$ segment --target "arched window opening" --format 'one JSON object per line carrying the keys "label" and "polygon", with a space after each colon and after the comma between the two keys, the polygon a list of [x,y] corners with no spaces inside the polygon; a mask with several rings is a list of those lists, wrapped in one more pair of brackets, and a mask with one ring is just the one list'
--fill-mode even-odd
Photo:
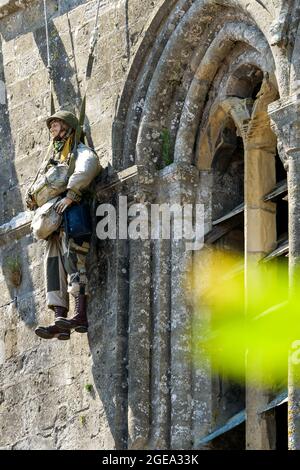
{"label": "arched window opening", "polygon": [[276,159],[276,176],[277,186],[281,187],[284,191],[281,195],[276,202],[277,207],[276,210],[276,216],[277,238],[278,242],[281,241],[288,241],[288,205],[285,199],[286,193],[285,188],[287,188],[287,182],[286,171],[277,152]]}
{"label": "arched window opening", "polygon": [[[288,211],[287,188],[287,177],[285,169],[277,151],[275,156],[276,176],[276,185],[269,193],[265,195],[264,200],[272,202],[276,208],[276,244],[274,248],[262,261],[269,264],[272,269],[276,269],[276,266],[285,268],[279,271],[285,274],[285,279],[280,280],[288,287],[288,275],[289,277],[288,262],[289,245],[288,234]],[[281,406],[277,406],[273,412],[273,420],[275,425],[274,448],[277,450],[287,450],[288,446],[288,423],[287,404],[285,401]],[[287,387],[288,361],[288,356],[286,356],[286,371],[284,376],[274,384],[273,393],[279,395],[286,392],[282,392]],[[286,292],[286,301],[288,298],[288,292]],[[272,306],[276,310],[276,304]],[[272,415],[268,417],[272,420]]]}
{"label": "arched window opening", "polygon": [[[231,117],[226,117],[217,139],[211,167],[213,180],[212,189],[212,218],[213,229],[211,234],[216,234],[212,241],[216,248],[231,252],[240,253],[243,257],[244,251],[244,150],[243,140],[239,135],[238,131]],[[215,428],[226,427],[226,422],[245,408],[245,384],[238,383],[220,373],[212,376]],[[225,432],[211,442],[211,449],[245,449],[245,424],[240,424],[233,429]],[[233,275],[243,275],[243,262]]]}
{"label": "arched window opening", "polygon": [[244,148],[242,138],[238,135],[237,130],[232,119],[228,118],[224,124],[217,141],[215,153],[212,161],[213,181],[212,208],[212,212],[213,226],[217,228],[227,221],[229,231],[218,239],[217,243],[218,248],[235,251],[243,254],[244,248],[243,209],[244,195]]}
{"label": "arched window opening", "polygon": [[260,91],[263,79],[263,72],[259,68],[252,64],[244,64],[238,68],[230,78],[228,82],[227,89],[227,96],[234,96],[243,99],[247,98],[251,98],[255,100],[258,93]]}

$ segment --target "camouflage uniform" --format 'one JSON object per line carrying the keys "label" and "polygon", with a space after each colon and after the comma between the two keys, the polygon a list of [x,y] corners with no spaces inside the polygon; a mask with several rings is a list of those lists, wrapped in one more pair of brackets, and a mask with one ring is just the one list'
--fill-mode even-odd
{"label": "camouflage uniform", "polygon": [[[85,266],[86,256],[89,250],[89,238],[73,239],[68,239],[63,224],[59,229],[48,237],[46,246],[45,269],[46,298],[48,307],[55,311],[55,323],[47,327],[38,326],[35,331],[37,335],[45,339],[57,338],[62,339],[70,339],[70,329],[75,328],[75,330],[82,333],[87,331],[86,305],[87,281]],[[72,172],[68,180],[65,196],[72,200],[74,204],[81,202],[85,197],[86,190],[101,170],[101,167],[96,153],[80,142],[75,149],[71,149],[70,142],[74,142],[75,131],[78,126],[78,120],[73,114],[65,111],[59,111],[46,121],[49,128],[52,120],[61,120],[69,126],[69,130],[66,135],[65,141],[53,141],[53,158],[49,160],[49,167],[63,161],[69,165],[73,165]],[[69,307],[69,293],[75,297],[75,316],[67,320],[67,314]],[[70,158],[72,153],[76,155],[75,162]],[[32,208],[32,201],[27,201],[28,207]]]}
{"label": "camouflage uniform", "polygon": [[[69,303],[68,294],[77,295],[79,291],[79,282],[87,287],[87,280],[85,272],[85,261],[89,248],[88,239],[78,240],[71,239],[67,240],[63,225],[59,231],[50,236],[47,241],[45,265],[45,269],[47,294],[47,304],[50,309],[56,306],[60,306],[68,308]],[[82,190],[88,187],[100,170],[100,166],[97,158],[93,151],[81,143],[78,146],[78,154],[76,160],[74,172],[69,179],[67,190],[67,196],[77,202],[81,201],[82,195]]]}

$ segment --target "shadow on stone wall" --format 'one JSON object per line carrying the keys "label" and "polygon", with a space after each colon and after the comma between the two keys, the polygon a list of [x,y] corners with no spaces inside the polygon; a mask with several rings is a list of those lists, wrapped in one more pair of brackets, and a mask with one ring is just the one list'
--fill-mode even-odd
{"label": "shadow on stone wall", "polygon": [[0,148],[0,169],[1,205],[0,203],[1,210],[0,223],[2,224],[8,221],[23,210],[22,198],[20,192],[18,179],[15,168],[15,142],[12,133],[7,97],[6,78],[5,79],[4,69],[2,47],[2,40],[0,35],[0,79],[4,84],[3,102],[0,103],[0,139],[1,143]]}
{"label": "shadow on stone wall", "polygon": [[[113,288],[108,281],[109,273],[112,268],[112,263],[114,247],[110,244],[102,243],[100,249],[95,235],[91,242],[91,249],[88,264],[88,275],[91,294],[91,300],[89,304],[89,320],[90,326],[89,345],[93,360],[92,372],[97,396],[98,394],[113,439],[117,448],[126,448],[127,440],[126,420],[119,418],[126,411],[119,393],[113,391],[117,387],[114,382],[120,380],[112,366],[116,346],[114,340],[116,333],[113,315],[107,315],[108,310],[113,311],[109,304]],[[79,113],[82,99],[71,30],[69,29],[74,59],[74,66],[71,65],[68,53],[62,41],[58,30],[51,19],[49,23],[50,49],[53,66],[53,82],[54,90],[60,109],[64,108]],[[47,67],[47,53],[44,28],[42,27],[34,31],[34,38],[45,67]],[[92,139],[89,131],[90,127],[89,121],[86,117],[85,125],[89,145],[93,147]],[[96,225],[94,224],[94,234]],[[93,211],[95,213],[96,205]]]}
{"label": "shadow on stone wall", "polygon": [[[99,243],[95,235],[91,242],[91,249],[88,262],[88,275],[91,292],[91,300],[89,306],[89,320],[90,326],[89,345],[93,360],[92,372],[97,395],[99,396],[116,448],[127,448],[127,431],[126,409],[126,392],[127,384],[111,364],[118,366],[115,361],[115,356],[117,347],[114,340],[116,336],[116,324],[113,309],[112,300],[114,287],[111,283],[109,278],[113,269],[114,249],[113,243]],[[51,19],[49,23],[50,49],[53,65],[53,81],[54,91],[60,108],[67,108],[79,114],[82,99],[74,49],[71,28],[69,31],[74,59],[74,68],[70,63],[70,59],[57,29]],[[45,67],[47,66],[47,53],[44,27],[34,31],[34,38]],[[85,125],[89,145],[93,147],[89,121],[86,116]],[[122,370],[126,372],[124,360],[120,365]],[[96,229],[96,221],[94,221],[94,233]],[[92,212],[96,212],[96,204]],[[121,357],[116,360],[123,361]]]}
{"label": "shadow on stone wall", "polygon": [[[76,61],[76,55],[74,45],[73,36],[70,23],[68,18],[70,40],[72,49],[72,54],[74,62],[74,67],[71,66],[70,59],[59,33],[51,18],[49,21],[49,45],[51,62],[53,77],[53,93],[57,100],[59,109],[67,109],[75,113],[79,117],[82,101],[82,97]],[[47,69],[47,47],[45,35],[45,27],[43,26],[33,31],[34,38],[41,58],[44,64]],[[91,135],[89,117],[85,116],[85,129],[89,147],[95,148]],[[49,110],[50,108],[50,98],[49,100]]]}
{"label": "shadow on stone wall", "polygon": [[[4,84],[4,102],[0,103],[0,139],[1,143],[0,148],[0,181],[1,193],[0,208],[1,206],[0,221],[1,224],[5,223],[24,210],[19,184],[18,178],[15,167],[15,144],[11,129],[10,116],[7,98],[6,81],[4,71],[2,44],[2,40],[0,35],[0,79]],[[26,279],[26,286],[29,292],[32,292],[34,288],[27,258],[26,248],[22,248],[21,243],[16,241],[14,245],[1,250],[1,255],[0,260],[4,277],[12,302],[15,302],[16,307],[21,319],[28,325],[32,325],[36,323],[36,305],[33,301],[30,306],[30,312],[24,307],[22,299],[19,295],[20,289],[22,285],[22,279]],[[19,283],[17,280],[19,270],[20,272],[20,278]]]}
{"label": "shadow on stone wall", "polygon": [[[96,389],[112,436],[117,448],[126,448],[127,440],[127,421],[126,394],[127,387],[125,361],[122,354],[126,354],[126,346],[123,339],[118,339],[118,328],[114,306],[114,292],[113,280],[115,273],[115,247],[113,243],[103,244],[99,247],[97,239],[93,239],[88,271],[92,294],[92,299],[89,306],[89,319],[91,328],[89,334],[89,345],[93,360],[92,372]],[[55,54],[55,60],[53,64],[54,74],[54,91],[60,108],[66,108],[78,112],[82,98],[80,90],[76,64],[73,68],[70,63],[68,54],[59,33],[50,17],[49,26],[51,55]],[[1,160],[0,164],[3,169],[0,173],[0,181],[2,189],[8,180],[15,190],[15,196],[10,206],[6,193],[1,193],[0,197],[5,198],[1,203],[1,211],[5,211],[5,221],[9,221],[14,214],[11,208],[16,207],[16,214],[24,209],[14,162],[15,154],[8,107],[0,104],[0,139],[2,143],[0,150]],[[42,10],[40,6],[39,17],[35,17],[35,22],[26,24],[27,11],[14,23],[12,28],[3,30],[3,21],[0,31],[7,41],[17,38],[28,32],[32,32],[41,58],[45,67],[47,66],[47,56],[45,32],[42,15]],[[19,253],[22,258],[22,276],[26,281],[27,292],[35,292],[29,268],[31,259],[23,254],[28,240],[23,243],[19,242],[12,249],[12,253]],[[61,1],[59,13],[64,13],[86,1]],[[30,307],[34,317],[28,317],[23,313],[24,307],[20,315],[22,321],[27,321],[31,324],[36,323],[36,305]],[[3,56],[0,48],[0,79],[4,79]],[[16,289],[9,286],[10,291],[13,296]],[[7,280],[10,276],[9,271],[6,271]],[[115,345],[119,341],[122,346]],[[85,127],[89,128],[88,120]],[[5,251],[1,250],[1,257]],[[54,12],[53,17],[58,15]],[[36,298],[32,297],[33,303]]]}
{"label": "shadow on stone wall", "polygon": [[101,401],[114,443],[116,449],[126,449],[128,438],[127,416],[128,412],[127,360],[128,298],[128,280],[126,270],[128,273],[128,247],[126,239],[123,248],[118,247],[116,242],[112,240],[98,240],[96,233],[96,220],[94,220],[94,227],[91,248],[88,258],[87,267],[90,290],[90,298],[88,306],[88,318],[90,326],[88,337],[89,345],[93,360],[92,371],[96,391]]}
{"label": "shadow on stone wall", "polygon": [[[24,207],[15,165],[16,152],[15,145],[15,139],[12,134],[10,110],[8,106],[6,82],[4,70],[4,62],[2,48],[2,40],[11,41],[19,37],[23,34],[33,31],[37,20],[36,15],[30,15],[30,8],[14,15],[5,17],[1,22],[0,27],[0,81],[5,84],[1,89],[0,114],[0,185],[1,189],[0,198],[0,224],[6,223],[19,213],[24,211]],[[23,287],[22,282],[19,287],[15,287],[12,282],[12,264],[18,257],[21,261],[22,280],[25,280],[27,292],[33,292],[34,288],[31,274],[29,268],[26,246],[22,246],[21,242],[17,242],[13,245],[1,250],[0,260],[6,285],[11,298],[11,302],[14,302],[21,319],[28,325],[32,325],[36,324],[36,304],[33,297],[29,303],[28,295],[22,295]],[[69,2],[63,0],[59,2],[54,1],[50,7],[50,11],[59,9],[62,14],[70,10],[85,2],[85,0],[80,0]],[[37,34],[44,35],[42,42],[45,41],[45,32],[42,1],[39,6],[40,10],[40,18],[39,23],[44,25],[37,30]],[[57,89],[62,91],[57,95],[61,99],[67,91],[67,80],[65,87],[58,86]],[[67,69],[67,74],[71,74],[71,70]],[[6,305],[8,299],[7,298],[3,301]],[[40,38],[37,35],[37,45]],[[74,99],[74,92],[70,97]],[[55,36],[59,37],[57,31]],[[44,61],[45,54],[42,56]],[[59,46],[61,48],[61,40]]]}
{"label": "shadow on stone wall", "polygon": [[[1,88],[0,115],[0,139],[1,143],[0,150],[0,184],[1,188],[0,199],[0,224],[6,223],[18,214],[24,211],[24,207],[15,165],[16,152],[15,147],[15,139],[12,134],[10,111],[8,107],[2,48],[2,40],[11,41],[27,33],[32,31],[41,57],[46,68],[47,60],[46,37],[42,5],[39,5],[40,15],[38,21],[34,14],[31,19],[29,10],[25,10],[22,16],[18,13],[14,16],[9,16],[1,21],[0,36],[0,82],[5,85]],[[52,2],[49,8],[49,30],[51,55],[55,57],[53,61],[54,79],[54,89],[60,108],[67,108],[78,113],[81,103],[81,98],[75,57],[75,70],[71,67],[66,50],[52,19],[53,15],[57,16],[57,10],[61,15],[86,2],[85,0]],[[6,284],[12,300],[18,305],[18,289],[11,282],[11,268],[6,267],[17,257],[21,259],[22,279],[26,279],[26,287],[30,292],[34,291],[28,262],[25,254],[26,248],[21,246],[19,242],[10,249],[2,251],[0,259]],[[86,118],[87,137],[89,145],[94,146],[90,133],[90,124]],[[36,306],[28,317],[31,325],[36,323]],[[70,27],[70,35],[74,58],[75,54],[72,33]],[[71,80],[75,78],[77,86],[76,90]],[[40,27],[35,29],[37,23]]]}
{"label": "shadow on stone wall", "polygon": [[126,40],[126,47],[128,64],[130,61],[130,56],[131,58],[130,49],[130,39],[129,20],[129,10],[128,12],[129,3],[128,5],[129,0],[125,0],[125,22]]}

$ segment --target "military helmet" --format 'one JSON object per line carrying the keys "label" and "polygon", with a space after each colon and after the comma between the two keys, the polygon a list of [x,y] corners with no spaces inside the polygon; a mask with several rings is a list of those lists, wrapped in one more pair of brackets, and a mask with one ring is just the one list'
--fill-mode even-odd
{"label": "military helmet", "polygon": [[49,129],[50,129],[50,125],[52,120],[57,119],[64,121],[71,128],[76,130],[78,126],[79,122],[76,116],[72,113],[68,111],[60,110],[62,111],[58,111],[47,119],[46,122]]}

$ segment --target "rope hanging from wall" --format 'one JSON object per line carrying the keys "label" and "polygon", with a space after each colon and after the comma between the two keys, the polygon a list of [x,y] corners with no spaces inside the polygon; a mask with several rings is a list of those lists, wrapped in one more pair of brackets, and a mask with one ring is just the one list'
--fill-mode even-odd
{"label": "rope hanging from wall", "polygon": [[53,72],[51,64],[50,52],[49,41],[49,31],[47,15],[47,1],[43,0],[44,6],[44,13],[45,27],[46,37],[47,57],[47,68],[49,77],[50,91],[50,115],[54,114],[55,110],[53,92]]}
{"label": "rope hanging from wall", "polygon": [[[85,82],[84,93],[83,97],[80,111],[79,124],[78,128],[76,132],[76,142],[79,142],[80,138],[83,128],[85,118],[86,104],[86,99],[88,88],[88,84],[90,79],[92,75],[93,66],[94,62],[94,53],[96,45],[98,40],[99,32],[99,18],[100,4],[101,0],[98,0],[96,13],[95,24],[90,37],[89,50],[87,63],[85,77]],[[51,62],[50,48],[49,33],[48,16],[47,11],[47,0],[43,0],[44,6],[45,31],[46,33],[47,61],[47,68],[49,76],[50,92],[50,103],[49,110],[51,115],[55,113],[55,109],[53,91],[53,68]]]}

